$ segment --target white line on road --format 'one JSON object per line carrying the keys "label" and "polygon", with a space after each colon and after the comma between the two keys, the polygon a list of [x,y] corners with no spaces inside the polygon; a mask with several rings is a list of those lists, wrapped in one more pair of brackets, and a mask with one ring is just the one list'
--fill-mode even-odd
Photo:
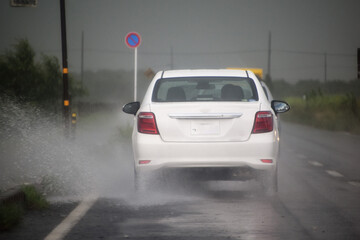
{"label": "white line on road", "polygon": [[351,181],[347,183],[349,183],[349,184],[356,187],[360,187],[360,182],[352,181]]}
{"label": "white line on road", "polygon": [[321,163],[316,161],[308,161],[309,163],[310,164],[317,167],[322,167],[325,166]]}
{"label": "white line on road", "polygon": [[92,206],[96,201],[98,197],[96,196],[91,196],[82,201],[61,223],[43,240],[59,240],[63,239],[66,235],[79,221],[86,213]]}
{"label": "white line on road", "polygon": [[337,178],[344,177],[342,174],[336,171],[330,170],[326,170],[326,172],[330,175],[334,177],[339,177]]}

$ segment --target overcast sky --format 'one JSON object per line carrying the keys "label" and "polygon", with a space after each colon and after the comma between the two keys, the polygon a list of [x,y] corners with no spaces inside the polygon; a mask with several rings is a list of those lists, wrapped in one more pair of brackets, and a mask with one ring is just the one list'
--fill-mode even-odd
{"label": "overcast sky", "polygon": [[[85,70],[114,69],[133,69],[134,51],[126,47],[124,38],[129,31],[136,31],[142,36],[142,42],[139,48],[139,69],[151,68],[157,71],[170,68],[172,62],[175,69],[244,67],[263,68],[267,73],[269,31],[272,36],[271,74],[274,79],[284,79],[291,82],[301,79],[315,79],[324,80],[325,53],[327,53],[327,71],[328,79],[355,79],[357,75],[356,51],[360,46],[360,0],[130,0],[66,0],[66,7],[69,65],[69,72],[80,72],[81,60],[81,34],[84,30],[85,42]],[[19,38],[27,38],[38,53],[61,56],[60,15],[59,0],[38,0],[37,8],[11,8],[8,0],[1,0],[0,5],[0,52],[9,49]]]}

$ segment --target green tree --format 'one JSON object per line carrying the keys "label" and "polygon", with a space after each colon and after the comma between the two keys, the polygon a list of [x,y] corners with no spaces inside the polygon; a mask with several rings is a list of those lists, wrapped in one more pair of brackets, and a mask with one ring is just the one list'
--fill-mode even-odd
{"label": "green tree", "polygon": [[[21,39],[14,45],[12,50],[8,50],[2,55],[0,55],[0,91],[13,96],[23,101],[29,102],[33,102],[49,109],[53,109],[61,106],[62,92],[62,76],[58,59],[53,56],[42,55],[39,62],[35,62],[35,52],[27,39]],[[86,92],[80,87],[79,83],[70,77],[69,91],[73,95],[71,96],[82,95]]]}
{"label": "green tree", "polygon": [[1,57],[0,68],[0,74],[1,88],[13,95],[20,98],[24,99],[32,100],[34,88],[33,86],[35,85],[38,78],[38,71],[34,60],[35,56],[35,52],[34,51],[29,44],[27,40],[20,40],[14,47],[14,51],[9,50],[5,52],[4,56]]}
{"label": "green tree", "polygon": [[42,55],[42,63],[40,67],[41,76],[38,83],[37,88],[36,94],[40,103],[44,104],[48,103],[51,106],[55,107],[60,106],[60,102],[62,98],[62,85],[60,67],[58,59],[54,56],[50,56]]}

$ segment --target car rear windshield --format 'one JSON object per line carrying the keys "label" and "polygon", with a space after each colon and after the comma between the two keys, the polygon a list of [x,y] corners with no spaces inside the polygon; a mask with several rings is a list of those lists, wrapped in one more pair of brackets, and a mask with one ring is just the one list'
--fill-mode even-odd
{"label": "car rear windshield", "polygon": [[155,85],[152,100],[154,102],[179,102],[214,101],[234,101],[249,102],[258,101],[258,96],[255,84],[251,78],[229,77],[183,77],[181,78],[166,78],[158,80]]}

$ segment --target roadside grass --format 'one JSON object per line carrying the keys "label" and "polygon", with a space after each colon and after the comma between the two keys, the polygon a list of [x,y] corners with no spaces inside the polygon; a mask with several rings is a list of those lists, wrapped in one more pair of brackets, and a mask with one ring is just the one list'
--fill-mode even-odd
{"label": "roadside grass", "polygon": [[41,210],[45,209],[49,207],[49,203],[48,203],[43,195],[39,193],[39,192],[34,186],[30,185],[27,185],[22,187],[22,191],[24,192],[25,196],[25,205],[26,209],[31,210]]}
{"label": "roadside grass", "polygon": [[34,186],[30,185],[26,185],[22,187],[20,191],[24,194],[24,201],[16,201],[0,202],[0,231],[5,231],[9,230],[14,227],[21,222],[21,218],[22,219],[27,210],[43,210],[48,208],[49,204],[44,197]]}
{"label": "roadside grass", "polygon": [[355,134],[360,134],[360,98],[356,97],[352,94],[340,95],[326,95],[318,94],[302,98],[298,97],[289,97],[285,99],[291,106],[289,113],[283,115],[282,119],[293,122],[313,126],[319,128],[336,131],[343,131]]}
{"label": "roadside grass", "polygon": [[18,224],[21,220],[24,214],[24,207],[19,203],[11,203],[7,204],[1,204],[0,207],[0,231],[5,231],[10,229],[14,226]]}

